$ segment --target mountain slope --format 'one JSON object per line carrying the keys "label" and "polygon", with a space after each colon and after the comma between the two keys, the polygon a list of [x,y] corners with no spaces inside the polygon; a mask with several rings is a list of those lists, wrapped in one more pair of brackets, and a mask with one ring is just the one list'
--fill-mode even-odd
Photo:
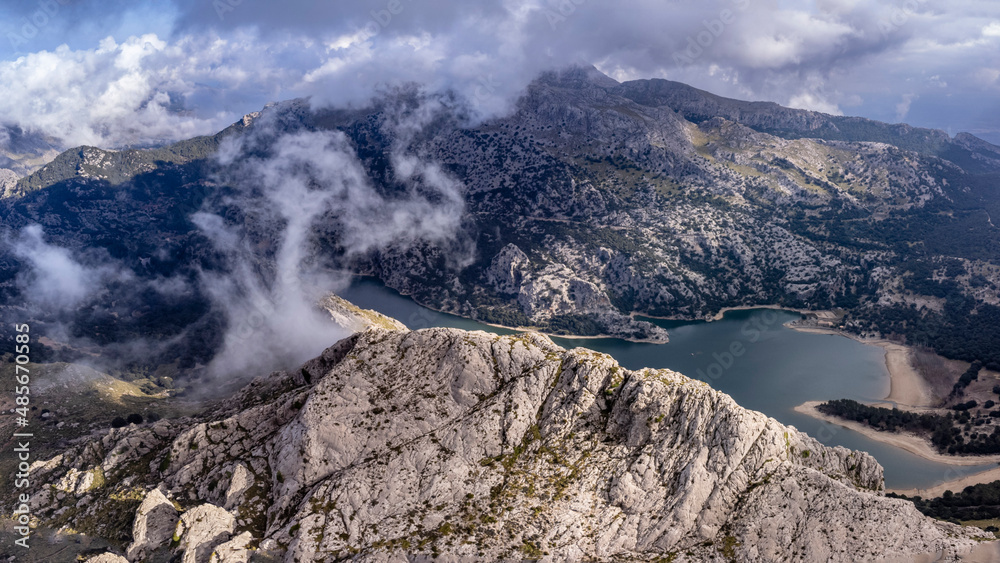
{"label": "mountain slope", "polygon": [[437,555],[493,560],[555,560],[794,561],[912,560],[919,555],[944,552],[949,561],[977,546],[976,531],[925,518],[909,503],[884,497],[881,467],[867,454],[826,446],[761,414],[741,408],[727,396],[670,370],[624,370],[607,356],[579,348],[568,352],[536,333],[506,337],[454,329],[392,330],[373,328],[343,340],[297,371],[258,378],[234,397],[197,417],[113,430],[102,439],[81,444],[31,470],[33,482],[54,484],[32,497],[33,511],[46,526],[62,526],[111,539],[133,560],[182,552],[185,561],[246,560],[249,546],[288,562],[351,558],[358,561],[418,560]]}
{"label": "mountain slope", "polygon": [[142,149],[106,150],[97,147],[83,146],[66,151],[31,173],[18,180],[3,196],[10,197],[22,195],[69,179],[104,180],[114,186],[128,181],[145,172],[149,172],[173,165],[180,165],[209,158],[217,151],[221,140],[245,129],[259,113],[253,113],[215,135],[197,137],[157,148]]}
{"label": "mountain slope", "polygon": [[783,107],[773,102],[750,102],[721,97],[678,82],[659,79],[624,81],[617,90],[622,95],[643,105],[669,107],[691,122],[696,123],[719,117],[742,124],[755,130],[788,139],[810,138],[834,141],[886,143],[901,149],[931,156],[937,156],[959,160],[965,165],[975,158],[989,158],[994,172],[1000,156],[1000,148],[962,132],[953,139],[944,131],[910,126],[902,123],[889,124],[858,117],[829,115],[824,113]]}
{"label": "mountain slope", "polygon": [[[469,186],[468,202],[480,259],[467,271],[443,274],[434,284],[406,276],[407,267],[426,259],[385,253],[364,269],[427,304],[485,320],[523,316],[519,324],[557,328],[566,314],[592,314],[594,299],[581,303],[567,287],[574,280],[587,284],[619,311],[688,318],[707,317],[724,306],[771,303],[810,308],[842,307],[851,310],[844,327],[860,333],[903,334],[955,357],[1000,363],[989,342],[999,335],[988,327],[999,318],[1000,234],[989,218],[1000,211],[996,190],[1000,169],[989,156],[999,149],[965,135],[938,147],[944,133],[868,122],[843,140],[780,137],[752,128],[767,123],[802,132],[811,113],[752,103],[746,114],[719,112],[740,121],[717,116],[692,122],[658,99],[642,104],[626,96],[637,84],[613,85],[591,68],[542,76],[523,96],[515,113],[469,130],[440,131],[415,141],[452,169]],[[954,161],[872,140],[898,138],[902,147],[931,143]],[[364,153],[382,150],[360,134],[353,136]],[[988,334],[964,346],[952,339],[960,334]],[[497,277],[511,265],[514,274]],[[442,290],[461,285],[464,291]]]}
{"label": "mountain slope", "polygon": [[40,133],[28,131],[13,125],[0,126],[0,198],[12,196],[15,192],[14,188],[18,179],[33,172],[59,155],[63,148],[59,142]]}
{"label": "mountain slope", "polygon": [[[461,226],[452,241],[439,242],[404,240],[358,253],[345,246],[347,217],[331,209],[314,226],[307,253],[332,268],[373,276],[426,306],[492,323],[566,333],[664,341],[664,330],[631,314],[693,319],[710,317],[723,307],[774,303],[796,308],[846,310],[842,328],[860,334],[905,338],[954,358],[1000,367],[1000,231],[991,219],[1000,215],[1000,149],[965,133],[950,140],[945,133],[721,98],[683,85],[655,80],[620,84],[589,67],[543,74],[526,90],[512,114],[473,124],[455,99],[407,90],[389,93],[365,108],[311,110],[301,101],[274,105],[231,131],[243,136],[253,156],[276,157],[286,137],[305,131],[344,134],[367,179],[387,202],[409,194],[405,171],[395,170],[393,156],[402,152],[438,166],[463,187]],[[0,199],[0,217],[13,229],[40,222],[53,242],[79,252],[105,249],[143,279],[180,273],[190,279],[218,264],[210,243],[189,218],[201,209],[222,215],[260,250],[280,244],[272,223],[231,203],[241,186],[220,184],[219,163],[198,158],[143,171],[112,159],[102,178],[69,175],[19,198]],[[73,320],[78,332],[131,336],[141,331],[128,308],[141,307],[145,318],[171,319],[157,328],[170,336],[196,325],[187,364],[204,363],[212,347],[211,313],[202,294],[193,293],[179,306],[148,297],[81,309]],[[0,253],[0,297],[7,308],[23,301],[17,281],[25,260]],[[270,269],[274,256],[264,249],[257,258]],[[77,151],[63,156],[73,164],[81,159]]]}

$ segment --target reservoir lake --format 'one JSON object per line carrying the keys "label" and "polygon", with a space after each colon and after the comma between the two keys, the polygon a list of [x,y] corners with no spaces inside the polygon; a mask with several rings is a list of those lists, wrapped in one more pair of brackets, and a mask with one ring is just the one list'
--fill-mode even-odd
{"label": "reservoir lake", "polygon": [[[772,309],[728,311],[721,320],[711,322],[644,319],[668,329],[670,342],[665,344],[637,343],[614,338],[551,338],[565,348],[584,347],[609,354],[627,369],[666,368],[706,382],[714,388],[730,395],[743,407],[760,411],[784,424],[796,427],[829,446],[843,446],[871,453],[885,469],[886,487],[892,489],[925,488],[993,467],[993,463],[970,466],[954,466],[926,460],[899,448],[872,440],[854,431],[795,412],[792,408],[807,401],[846,398],[862,401],[879,401],[889,393],[889,377],[882,348],[837,335],[800,332],[784,326],[786,322],[801,318],[799,313]],[[373,279],[361,278],[339,294],[360,307],[373,309],[403,322],[408,328],[447,327],[511,334],[518,332],[427,309]]]}

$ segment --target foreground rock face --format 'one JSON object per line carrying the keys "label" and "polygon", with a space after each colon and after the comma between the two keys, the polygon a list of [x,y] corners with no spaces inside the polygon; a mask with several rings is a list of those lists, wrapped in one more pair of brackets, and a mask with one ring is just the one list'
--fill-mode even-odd
{"label": "foreground rock face", "polygon": [[[159,553],[182,554],[184,561],[246,561],[254,551],[289,561],[327,561],[352,556],[359,561],[413,561],[443,554],[466,560],[639,561],[807,561],[912,560],[920,554],[945,553],[948,561],[976,547],[978,531],[924,518],[910,503],[883,497],[882,468],[867,454],[822,446],[817,441],[762,414],[739,407],[726,395],[669,370],[626,371],[605,355],[583,349],[563,350],[541,335],[504,336],[448,329],[409,331],[371,328],[336,344],[294,374],[278,373],[257,380],[203,419],[113,430],[102,442],[84,444],[34,469],[35,482],[55,482],[73,469],[107,476],[98,487],[42,491],[33,500],[35,515],[54,525],[70,513],[76,526],[123,498],[134,498],[129,519],[135,542],[163,539],[162,522],[175,518],[163,504],[169,498],[183,509],[171,541],[158,546]],[[163,506],[155,527],[144,515]],[[144,492],[159,486],[167,495]]]}
{"label": "foreground rock face", "polygon": [[133,541],[127,551],[127,556],[133,560],[144,560],[150,551],[154,551],[173,537],[179,517],[174,506],[159,489],[153,489],[145,497],[136,513],[133,528]]}

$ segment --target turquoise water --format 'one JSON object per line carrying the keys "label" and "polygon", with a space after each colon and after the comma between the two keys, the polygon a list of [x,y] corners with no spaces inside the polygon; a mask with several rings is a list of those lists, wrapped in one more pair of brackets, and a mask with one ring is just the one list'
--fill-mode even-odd
{"label": "turquoise water", "polygon": [[[591,339],[553,338],[559,345],[569,348],[584,347],[607,353],[628,369],[667,368],[707,382],[713,387],[730,395],[742,406],[759,411],[806,432],[826,445],[838,445],[869,452],[884,466],[887,488],[924,488],[989,468],[995,464],[960,467],[931,462],[897,448],[871,440],[856,432],[794,412],[792,408],[806,401],[848,398],[864,401],[880,400],[888,394],[889,380],[882,349],[839,336],[798,332],[785,327],[783,323],[800,318],[798,313],[766,309],[727,312],[722,320],[711,322],[670,321],[647,319],[668,329],[671,341],[666,344],[635,343],[613,338]],[[436,326],[510,334],[516,331],[492,327],[470,320],[430,310],[370,279],[360,279],[340,295],[360,306],[376,310],[399,320],[412,329]]]}

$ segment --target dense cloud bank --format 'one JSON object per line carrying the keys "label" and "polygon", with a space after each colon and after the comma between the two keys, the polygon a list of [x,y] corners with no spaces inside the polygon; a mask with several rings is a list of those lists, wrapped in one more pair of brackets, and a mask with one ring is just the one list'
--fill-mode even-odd
{"label": "dense cloud bank", "polygon": [[[770,100],[797,107],[974,133],[1000,143],[997,102],[1000,85],[1000,6],[981,0],[939,5],[921,0],[882,2],[859,0],[823,0],[807,5],[755,0],[597,2],[593,0],[460,2],[395,0],[319,4],[301,1],[277,4],[248,0],[188,1],[115,9],[54,0],[48,14],[38,17],[40,3],[13,3],[0,10],[8,16],[6,60],[0,63],[0,122],[18,125],[59,138],[67,146],[82,144],[113,146],[151,143],[211,132],[270,101],[309,95],[317,105],[364,103],[381,87],[415,81],[431,91],[451,89],[469,100],[483,116],[504,112],[524,86],[541,71],[587,61],[620,80],[663,76],[731,97]],[[46,22],[28,36],[22,28],[33,19]]]}

